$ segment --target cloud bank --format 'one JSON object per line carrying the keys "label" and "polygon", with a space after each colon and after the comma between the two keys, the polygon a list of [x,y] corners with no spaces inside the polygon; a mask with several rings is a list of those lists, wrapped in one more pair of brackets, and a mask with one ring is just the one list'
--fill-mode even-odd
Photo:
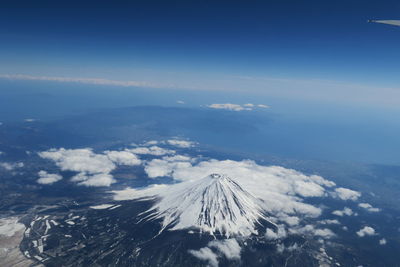
{"label": "cloud bank", "polygon": [[[231,160],[218,160],[212,159],[203,161],[180,155],[174,155],[150,160],[145,163],[145,171],[149,178],[170,177],[180,183],[169,185],[155,185],[142,189],[125,188],[125,190],[113,191],[115,200],[123,200],[143,198],[158,196],[161,200],[154,209],[160,209],[161,214],[173,205],[171,200],[176,194],[178,188],[195,184],[211,173],[218,173],[226,175],[231,178],[246,191],[262,201],[262,206],[269,215],[268,219],[275,223],[279,227],[275,230],[268,229],[265,235],[267,240],[281,239],[287,236],[286,226],[290,230],[290,234],[298,234],[316,236],[327,239],[333,238],[335,235],[330,229],[318,227],[314,225],[302,225],[305,218],[315,218],[321,216],[323,208],[305,202],[307,198],[323,198],[331,196],[345,200],[352,200],[358,198],[361,194],[353,190],[339,187],[335,188],[336,184],[317,175],[306,175],[291,169],[275,166],[262,166],[250,160],[235,161]],[[348,208],[332,212],[337,216],[352,215],[353,211]],[[320,225],[340,224],[337,220],[320,221]],[[185,211],[178,208],[173,208],[185,215]],[[204,249],[200,253],[208,255],[208,250]]]}

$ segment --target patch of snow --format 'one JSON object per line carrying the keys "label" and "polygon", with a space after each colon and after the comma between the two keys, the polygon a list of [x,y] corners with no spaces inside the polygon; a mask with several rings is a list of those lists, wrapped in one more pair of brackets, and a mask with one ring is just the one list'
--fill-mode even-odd
{"label": "patch of snow", "polygon": [[25,225],[20,223],[18,223],[18,218],[14,217],[8,217],[10,218],[6,218],[0,219],[0,236],[4,236],[9,237],[13,236],[15,233],[21,230],[25,229]]}

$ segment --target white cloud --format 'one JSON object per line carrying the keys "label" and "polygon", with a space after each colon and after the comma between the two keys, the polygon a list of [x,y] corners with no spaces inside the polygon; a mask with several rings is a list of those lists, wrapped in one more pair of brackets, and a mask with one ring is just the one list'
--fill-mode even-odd
{"label": "white cloud", "polygon": [[333,237],[336,235],[329,229],[325,228],[323,229],[316,229],[314,233],[315,236],[317,236],[328,239]]}
{"label": "white cloud", "polygon": [[356,201],[361,195],[361,193],[350,189],[340,187],[335,189],[335,195],[339,198],[343,200],[351,200]]}
{"label": "white cloud", "polygon": [[281,221],[285,223],[290,226],[294,226],[299,224],[300,222],[300,218],[295,216],[290,216],[282,214],[281,213],[279,217],[280,221]]}
{"label": "white cloud", "polygon": [[386,245],[387,244],[387,240],[384,238],[383,238],[379,240],[379,244],[382,245]]}
{"label": "white cloud", "polygon": [[100,154],[95,154],[92,150],[87,148],[83,149],[67,149],[62,148],[58,149],[52,149],[47,151],[39,152],[40,157],[54,161],[62,170],[66,170],[80,172],[85,172],[90,174],[101,173],[108,173],[115,169],[115,165],[106,155]]}
{"label": "white cloud", "polygon": [[270,108],[270,106],[262,104],[258,104],[257,107],[262,108]]}
{"label": "white cloud", "polygon": [[234,111],[250,111],[255,109],[256,108],[260,108],[265,109],[270,107],[267,105],[261,104],[255,105],[257,104],[247,103],[242,105],[238,104],[226,103],[223,103],[219,104],[213,104],[206,106],[213,109],[222,109]]}
{"label": "white cloud", "polygon": [[364,209],[365,209],[370,212],[378,212],[381,210],[378,208],[374,208],[371,204],[367,203],[359,203],[358,206]]}
{"label": "white cloud", "polygon": [[145,167],[145,171],[149,178],[154,178],[166,176],[170,176],[175,169],[184,168],[188,168],[192,167],[191,162],[193,159],[187,156],[179,155],[175,155],[173,156],[165,156],[161,159],[154,159],[146,163]]}
{"label": "white cloud", "polygon": [[[191,141],[178,139],[171,139],[169,140],[164,141],[160,141],[154,140],[148,141],[139,146],[135,148],[130,150],[138,154],[149,154],[158,156],[161,155],[167,154],[171,154],[175,153],[175,151],[166,149],[156,146],[157,145],[162,144],[166,144],[182,148],[189,148],[195,146],[196,143]],[[150,147],[146,149],[147,146],[152,146]]]}
{"label": "white cloud", "polygon": [[139,165],[141,164],[141,160],[134,154],[130,151],[124,150],[126,151],[105,151],[105,153],[109,159],[117,164],[122,165],[126,165],[130,166]]}
{"label": "white cloud", "polygon": [[282,252],[287,251],[292,252],[297,250],[300,249],[300,248],[297,243],[291,244],[293,245],[286,246],[282,243],[278,243],[280,244],[277,244],[277,252],[280,253],[284,253]]}
{"label": "white cloud", "polygon": [[181,100],[177,100],[176,103],[179,104],[185,104],[185,102]]}
{"label": "white cloud", "polygon": [[287,233],[284,227],[285,226],[279,225],[276,231],[273,230],[269,228],[268,227],[265,234],[265,238],[268,240],[273,240],[282,239],[286,237],[287,235]]}
{"label": "white cloud", "polygon": [[247,103],[247,104],[242,105],[245,107],[253,108],[255,105],[251,103]]}
{"label": "white cloud", "polygon": [[192,162],[196,159],[194,158],[192,158],[188,156],[182,155],[175,155],[173,156],[165,156],[161,159],[163,160],[171,162],[179,162],[183,161]]}
{"label": "white cloud", "polygon": [[52,174],[45,172],[47,171],[42,170],[38,172],[39,177],[40,177],[37,181],[37,183],[42,184],[52,184],[56,182],[61,180],[62,178],[62,176],[58,174]]}
{"label": "white cloud", "polygon": [[299,234],[315,236],[321,237],[327,239],[329,239],[335,236],[335,235],[331,230],[326,228],[322,229],[316,228],[312,225],[306,225],[302,227],[293,228],[289,231],[293,234]]}
{"label": "white cloud", "polygon": [[226,103],[224,104],[214,104],[208,105],[209,108],[216,109],[223,109],[227,110],[236,111],[251,110],[251,108],[243,107],[242,106],[237,104]]}
{"label": "white cloud", "polygon": [[376,234],[375,229],[369,226],[365,226],[365,227],[356,232],[356,233],[359,237],[370,236],[374,235]]}
{"label": "white cloud", "polygon": [[112,175],[108,173],[101,173],[89,175],[83,172],[81,172],[71,178],[71,181],[76,182],[79,184],[77,185],[82,185],[90,187],[110,186],[111,184],[116,182]]}
{"label": "white cloud", "polygon": [[172,140],[167,140],[167,142],[170,146],[171,145],[182,148],[189,148],[194,146],[195,144],[195,143],[190,141],[182,140],[170,139]]}
{"label": "white cloud", "polygon": [[240,259],[241,248],[237,241],[235,239],[231,238],[231,239],[211,241],[208,245],[209,247],[218,249],[217,250],[217,251],[224,255],[227,259],[233,260],[236,259]]}
{"label": "white cloud", "polygon": [[14,167],[12,163],[2,162],[0,162],[0,167],[4,168],[6,170],[10,171],[14,169]]}
{"label": "white cloud", "polygon": [[188,252],[197,258],[201,260],[206,261],[208,262],[209,266],[216,267],[218,266],[218,257],[210,248],[206,247],[205,247],[198,250],[189,250]]}
{"label": "white cloud", "polygon": [[[210,266],[218,266],[218,258],[222,256],[229,260],[240,260],[241,247],[235,239],[227,239],[225,240],[217,240],[209,242],[207,246],[202,248],[198,250],[189,250],[189,254],[190,253],[201,260],[207,261]],[[212,247],[214,250],[213,252]]]}
{"label": "white cloud", "polygon": [[79,149],[67,149],[61,148],[59,149],[52,149],[38,153],[40,157],[54,161],[58,167],[65,171],[73,171],[79,173],[71,178],[71,181],[76,182],[80,185],[89,186],[109,186],[116,181],[110,173],[116,168],[116,165],[139,165],[141,162],[139,158],[129,150],[121,151],[107,151],[98,154],[93,152],[92,149],[87,148]]}
{"label": "white cloud", "polygon": [[168,154],[174,154],[175,152],[174,150],[170,150],[162,148],[158,146],[153,146],[149,147],[138,147],[131,149],[128,150],[131,152],[137,154],[145,154],[149,155],[160,156]]}
{"label": "white cloud", "polygon": [[322,220],[317,223],[324,224],[334,224],[339,225],[340,223],[338,220],[334,219],[325,219],[327,220]]}
{"label": "white cloud", "polygon": [[332,212],[332,214],[342,217],[346,215],[349,216],[351,216],[355,213],[352,211],[353,210],[347,207],[346,207],[342,210],[336,210]]}
{"label": "white cloud", "polygon": [[22,162],[13,163],[5,162],[0,162],[0,167],[1,167],[8,171],[11,171],[17,168],[21,168],[24,167],[24,163]]}
{"label": "white cloud", "polygon": [[143,144],[143,146],[151,146],[156,145],[160,142],[156,140],[150,140],[152,141],[148,141]]}
{"label": "white cloud", "polygon": [[155,178],[160,177],[167,176],[171,175],[174,170],[174,169],[181,168],[191,167],[191,163],[190,162],[182,161],[169,161],[169,159],[154,159],[147,163],[145,167],[145,170],[149,178]]}

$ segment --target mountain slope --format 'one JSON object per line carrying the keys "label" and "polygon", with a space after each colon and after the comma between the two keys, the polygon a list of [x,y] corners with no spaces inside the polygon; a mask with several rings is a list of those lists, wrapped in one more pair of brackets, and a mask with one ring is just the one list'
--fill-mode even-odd
{"label": "mountain slope", "polygon": [[147,220],[158,219],[162,218],[163,222],[162,230],[167,228],[171,230],[194,228],[198,229],[202,232],[207,232],[211,234],[221,234],[227,237],[234,235],[240,235],[247,236],[251,234],[257,234],[256,226],[261,219],[267,220],[265,213],[261,205],[261,200],[257,199],[226,175],[216,174],[212,174],[199,180],[180,183],[168,189],[158,193],[159,200],[152,209],[147,212],[146,217]]}

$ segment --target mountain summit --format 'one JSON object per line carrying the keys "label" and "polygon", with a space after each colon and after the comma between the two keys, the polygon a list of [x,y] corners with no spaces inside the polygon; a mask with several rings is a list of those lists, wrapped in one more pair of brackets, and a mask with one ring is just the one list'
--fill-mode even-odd
{"label": "mountain summit", "polygon": [[261,201],[246,191],[238,184],[226,175],[213,173],[202,179],[194,181],[183,182],[159,194],[160,200],[148,211],[146,219],[162,219],[162,230],[166,229],[173,230],[193,228],[198,229],[202,232],[207,232],[213,235],[220,234],[228,237],[234,235],[241,235],[245,236],[257,233],[256,227],[260,219],[266,219],[264,210],[261,205]]}

